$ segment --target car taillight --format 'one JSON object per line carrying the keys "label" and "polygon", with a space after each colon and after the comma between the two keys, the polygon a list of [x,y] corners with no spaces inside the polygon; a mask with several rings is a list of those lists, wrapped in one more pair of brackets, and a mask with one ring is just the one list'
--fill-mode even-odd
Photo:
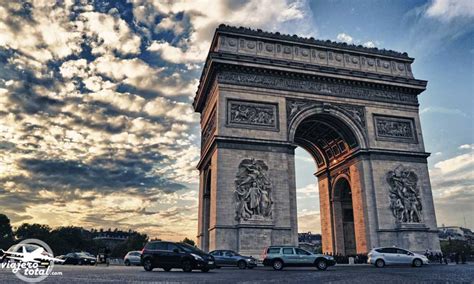
{"label": "car taillight", "polygon": [[140,252],[140,254],[143,254],[145,249],[144,247]]}

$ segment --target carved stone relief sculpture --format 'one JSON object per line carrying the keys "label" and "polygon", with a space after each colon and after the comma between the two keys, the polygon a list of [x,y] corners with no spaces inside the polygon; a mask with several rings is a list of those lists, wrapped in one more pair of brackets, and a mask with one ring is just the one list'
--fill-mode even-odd
{"label": "carved stone relief sculpture", "polygon": [[390,203],[390,208],[394,217],[396,218],[397,222],[404,223],[422,223],[422,206],[419,194],[419,189],[417,185],[418,179],[417,175],[412,171],[400,165],[395,170],[387,172],[386,178],[389,185]]}
{"label": "carved stone relief sculpture", "polygon": [[272,217],[272,208],[273,204],[271,190],[272,192],[272,186],[270,181],[267,176],[268,166],[261,160],[257,160],[253,159],[245,159],[241,161],[235,182],[236,220],[263,219],[268,219]]}
{"label": "carved stone relief sculpture", "polygon": [[277,104],[272,104],[258,103],[242,101],[233,100],[229,100],[228,103],[227,115],[228,125],[235,126],[254,126],[258,127],[269,128],[275,130],[278,128],[277,117]]}
{"label": "carved stone relief sculpture", "polygon": [[[365,116],[365,110],[363,106],[358,106],[354,105],[326,103],[325,105],[330,105],[335,108],[337,108],[351,117],[356,124],[360,125],[362,129],[366,129]],[[324,106],[323,102],[303,100],[297,100],[287,99],[287,120],[288,126],[292,119],[299,113],[305,110],[313,107],[317,105],[321,105]]]}
{"label": "carved stone relief sculpture", "polygon": [[374,115],[375,126],[376,130],[376,136],[378,140],[390,140],[402,142],[408,142],[415,143],[417,142],[414,125],[413,119],[409,118],[393,117],[388,116]]}

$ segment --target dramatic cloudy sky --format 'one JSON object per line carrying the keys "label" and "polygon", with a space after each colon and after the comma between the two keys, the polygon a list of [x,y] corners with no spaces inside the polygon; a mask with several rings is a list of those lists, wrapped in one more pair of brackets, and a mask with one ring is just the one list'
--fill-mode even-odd
{"label": "dramatic cloudy sky", "polygon": [[[25,222],[37,222],[55,226],[78,225],[86,227],[132,228],[166,239],[195,238],[197,223],[197,173],[194,169],[199,157],[199,116],[193,113],[191,103],[214,30],[220,23],[251,27],[404,51],[416,58],[413,69],[416,77],[429,80],[428,90],[421,96],[421,116],[427,151],[432,152],[429,164],[439,224],[462,225],[465,217],[467,226],[474,227],[474,188],[473,65],[474,8],[471,1],[292,1],[288,0],[186,1],[25,1],[0,0],[0,213],[8,214],[15,226]],[[303,151],[299,149],[297,160],[300,231],[319,231],[319,207],[313,174],[315,166]]]}

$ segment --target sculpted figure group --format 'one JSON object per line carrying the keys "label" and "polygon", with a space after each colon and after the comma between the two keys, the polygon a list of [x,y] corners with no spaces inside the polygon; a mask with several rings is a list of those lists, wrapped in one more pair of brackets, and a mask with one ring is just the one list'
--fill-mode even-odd
{"label": "sculpted figure group", "polygon": [[405,223],[421,223],[421,219],[422,207],[417,186],[418,177],[414,172],[404,168],[399,165],[396,169],[387,173],[387,181],[390,186],[390,207],[394,216],[398,222]]}
{"label": "sculpted figure group", "polygon": [[236,177],[235,183],[236,185],[235,193],[236,203],[236,220],[248,220],[259,216],[265,218],[271,218],[273,202],[271,196],[271,183],[266,175],[268,168],[266,164],[262,160],[248,159],[244,159],[239,166],[239,171]]}

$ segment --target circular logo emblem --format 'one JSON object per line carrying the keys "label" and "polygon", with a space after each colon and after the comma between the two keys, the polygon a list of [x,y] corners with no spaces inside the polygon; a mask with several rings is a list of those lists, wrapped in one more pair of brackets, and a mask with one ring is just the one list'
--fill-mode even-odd
{"label": "circular logo emblem", "polygon": [[53,270],[55,261],[63,261],[58,259],[54,258],[53,252],[49,245],[38,239],[26,239],[15,245],[14,250],[5,252],[5,256],[8,261],[5,267],[10,269],[18,279],[31,283],[39,282],[47,278]]}

